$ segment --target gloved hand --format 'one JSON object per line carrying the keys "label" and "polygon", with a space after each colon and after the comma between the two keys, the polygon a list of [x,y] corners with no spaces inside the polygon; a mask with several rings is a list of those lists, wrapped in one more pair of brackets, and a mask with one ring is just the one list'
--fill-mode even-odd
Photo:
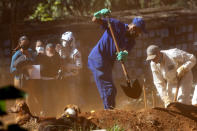
{"label": "gloved hand", "polygon": [[125,49],[125,51],[120,51],[117,56],[117,60],[120,61],[124,61],[124,63],[127,59],[128,53]]}
{"label": "gloved hand", "polygon": [[169,105],[170,105],[171,101],[168,95],[161,97],[164,99],[162,99],[164,103],[166,109]]}
{"label": "gloved hand", "polygon": [[95,13],[94,14],[95,17],[99,19],[103,16],[105,16],[111,13],[112,12],[108,9],[105,8]]}
{"label": "gloved hand", "polygon": [[186,72],[186,68],[185,70],[184,66],[180,66],[177,70],[177,78],[180,79],[183,77]]}

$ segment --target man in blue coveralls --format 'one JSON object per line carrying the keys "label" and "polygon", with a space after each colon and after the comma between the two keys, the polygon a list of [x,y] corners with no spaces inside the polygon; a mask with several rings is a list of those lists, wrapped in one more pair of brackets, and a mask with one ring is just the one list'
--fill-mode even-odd
{"label": "man in blue coveralls", "polygon": [[128,56],[128,52],[127,51],[131,50],[135,44],[135,38],[137,38],[142,32],[146,32],[145,29],[145,23],[142,17],[135,17],[132,22],[131,24],[125,24],[115,19],[110,18],[109,20],[111,24],[114,34],[117,40],[118,45],[122,51],[121,51],[117,54],[116,48],[109,28],[108,27],[108,21],[106,18],[102,18],[102,16],[107,16],[110,12],[111,11],[107,9],[103,9],[93,14],[93,15],[92,21],[101,25],[101,26],[105,31],[103,35],[97,44],[92,50],[88,57],[88,66],[89,68],[93,73],[96,84],[104,105],[104,109],[111,109],[115,108],[115,99],[117,92],[117,91],[112,80],[112,71],[113,65],[116,59],[119,61],[125,61],[127,56]]}

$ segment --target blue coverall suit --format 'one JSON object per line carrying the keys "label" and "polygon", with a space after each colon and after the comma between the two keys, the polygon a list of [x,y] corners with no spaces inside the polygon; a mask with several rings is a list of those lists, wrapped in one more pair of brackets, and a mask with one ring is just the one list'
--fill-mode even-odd
{"label": "blue coverall suit", "polygon": [[[116,48],[113,39],[111,35],[110,30],[108,27],[107,19],[103,19],[103,21],[102,28],[106,30],[105,31],[103,35],[97,44],[92,50],[88,57],[88,66],[91,71],[92,71],[98,90],[103,101],[104,107],[104,109],[113,109],[115,106],[115,99],[117,92],[112,79],[112,71],[113,65],[116,59]],[[135,44],[135,39],[131,37],[127,37],[128,24],[125,24],[115,19],[110,18],[110,21],[114,34],[117,40],[117,42],[121,50],[125,50],[129,51]]]}

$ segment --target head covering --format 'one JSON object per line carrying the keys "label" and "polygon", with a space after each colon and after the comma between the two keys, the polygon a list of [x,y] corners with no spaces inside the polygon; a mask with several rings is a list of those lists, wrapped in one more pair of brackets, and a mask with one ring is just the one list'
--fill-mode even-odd
{"label": "head covering", "polygon": [[132,22],[132,24],[136,25],[137,27],[141,29],[144,33],[147,33],[145,25],[145,20],[144,22],[143,18],[138,16],[139,17],[135,17]]}
{"label": "head covering", "polygon": [[147,49],[147,60],[146,58],[147,61],[152,60],[156,57],[157,53],[161,50],[160,49],[158,46],[154,45],[150,45]]}
{"label": "head covering", "polygon": [[76,46],[75,42],[75,38],[72,32],[68,31],[64,33],[63,33],[61,38],[62,42],[62,46],[64,47],[68,47],[69,46],[73,48],[77,47]]}
{"label": "head covering", "polygon": [[74,40],[74,37],[72,32],[68,31],[64,33],[63,32],[61,39],[63,40],[70,41],[71,39]]}

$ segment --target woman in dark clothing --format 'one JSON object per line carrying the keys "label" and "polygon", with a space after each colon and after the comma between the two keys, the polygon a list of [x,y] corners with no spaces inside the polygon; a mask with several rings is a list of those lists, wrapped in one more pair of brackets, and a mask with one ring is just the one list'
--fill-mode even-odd
{"label": "woman in dark clothing", "polygon": [[45,54],[42,62],[41,69],[41,75],[43,82],[43,104],[43,111],[48,115],[55,115],[54,108],[53,108],[55,105],[56,109],[58,109],[61,102],[57,100],[59,100],[61,98],[59,94],[62,92],[60,84],[61,84],[60,81],[57,80],[58,72],[60,68],[61,65],[60,58],[59,54],[57,53],[55,49],[55,45],[53,44],[48,44],[46,45]]}
{"label": "woman in dark clothing", "polygon": [[56,51],[55,49],[55,45],[53,44],[47,44],[45,54],[45,56],[42,63],[41,68],[41,76],[44,77],[51,77],[56,78],[58,76],[58,72],[60,68],[61,64],[61,60],[59,55]]}

